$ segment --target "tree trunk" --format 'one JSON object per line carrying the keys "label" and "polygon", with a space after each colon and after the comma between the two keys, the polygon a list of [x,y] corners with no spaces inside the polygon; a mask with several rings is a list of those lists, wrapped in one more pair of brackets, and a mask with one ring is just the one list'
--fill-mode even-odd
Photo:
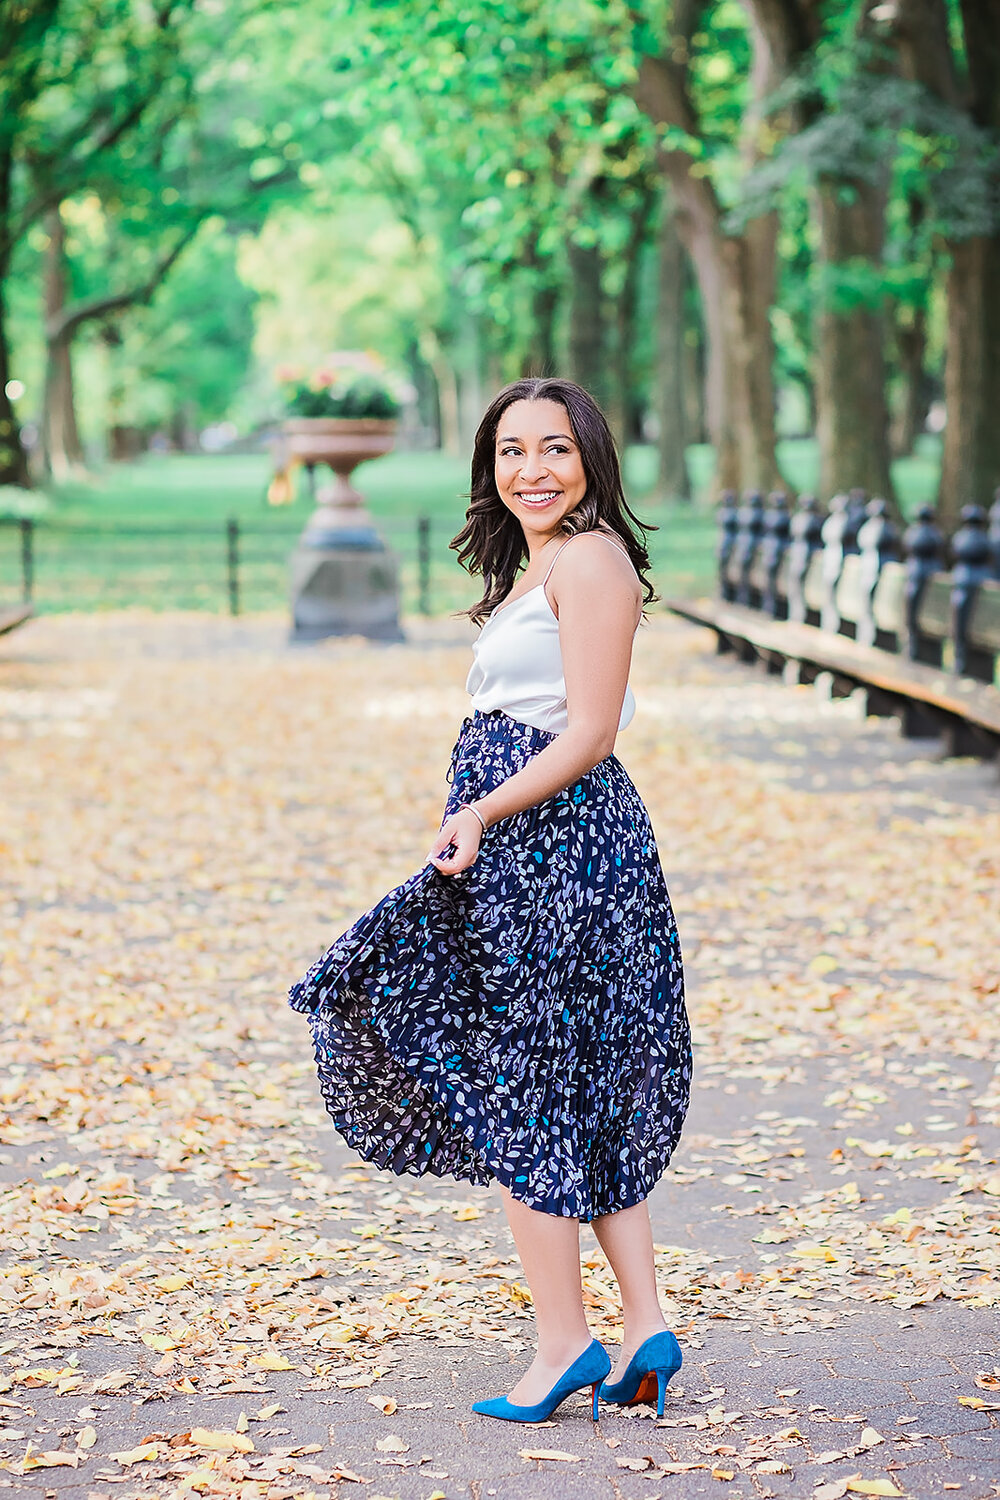
{"label": "tree trunk", "polygon": [[[829,286],[821,297],[817,317],[818,368],[817,383],[821,494],[827,496],[856,487],[892,500],[886,387],[884,315],[879,307],[860,306],[844,312],[836,311]],[[880,188],[860,183],[850,183],[847,198],[844,184],[822,181],[817,189],[818,255],[821,274],[832,280],[838,268],[856,257],[877,265],[882,258],[885,198]]]}
{"label": "tree trunk", "polygon": [[[44,472],[59,482],[83,467],[83,453],[76,416],[71,347],[73,329],[69,328],[49,335],[46,341],[46,362],[42,422],[42,457]],[[48,239],[44,260],[43,292],[46,327],[57,326],[65,309],[67,286],[65,254],[65,228],[58,205],[45,216]]]}
{"label": "tree trunk", "polygon": [[925,367],[927,339],[926,312],[923,307],[914,307],[912,311],[912,320],[907,322],[898,321],[895,332],[898,365],[901,379],[901,388],[896,417],[892,430],[892,450],[895,456],[908,456],[913,452],[917,439],[924,430],[931,400],[932,386]]}
{"label": "tree trunk", "polygon": [[[716,484],[721,487],[766,489],[781,482],[775,456],[774,390],[773,379],[774,351],[769,318],[774,272],[774,226],[769,222],[739,236],[723,232],[723,209],[707,176],[692,173],[692,156],[682,148],[659,153],[662,170],[673,191],[678,231],[693,266],[701,295],[707,347],[706,403],[708,428],[716,451]],[[676,48],[657,57],[645,57],[640,69],[638,99],[654,123],[675,126],[694,136],[699,128],[688,93],[684,70]],[[693,23],[693,10],[683,24]]]}
{"label": "tree trunk", "polygon": [[9,346],[7,337],[3,277],[0,272],[0,485],[7,484],[28,487],[30,482],[26,455],[20,441],[19,427],[11,399],[7,393],[6,388],[11,377]]}
{"label": "tree trunk", "polygon": [[[938,511],[943,527],[953,530],[965,504],[987,504],[1000,480],[1000,263],[1000,234],[944,243],[952,263],[946,277],[947,326],[944,374],[946,421]],[[954,18],[944,0],[899,0],[894,25],[903,71],[954,108],[966,109],[971,123],[979,129],[1000,132],[1000,0],[959,0],[967,77],[961,84],[949,27]],[[994,168],[994,192],[1000,189]]]}
{"label": "tree trunk", "polygon": [[523,374],[535,376],[553,376],[557,373],[558,363],[556,348],[556,322],[559,306],[560,289],[553,283],[544,282],[534,289],[532,297],[532,335],[530,351],[523,367]]}
{"label": "tree trunk", "polygon": [[658,233],[658,278],[656,352],[656,409],[659,425],[660,488],[665,496],[672,499],[691,499],[691,493],[685,458],[687,427],[684,396],[685,364],[685,256],[669,200],[664,199]]}
{"label": "tree trunk", "polygon": [[429,362],[436,383],[440,418],[441,448],[450,455],[460,455],[462,451],[460,424],[458,379],[455,369],[439,347]]}
{"label": "tree trunk", "polygon": [[622,283],[614,302],[613,388],[611,392],[608,412],[609,420],[621,447],[636,439],[638,424],[636,404],[633,398],[633,354],[643,252],[649,239],[652,213],[656,198],[653,186],[648,182],[642,186],[638,200],[632,212],[628,239],[623,252],[624,272]]}
{"label": "tree trunk", "polygon": [[[683,398],[685,418],[684,430],[687,442],[702,444],[710,441],[706,415],[706,398],[707,380],[704,333],[699,316],[697,323],[687,322],[684,332],[683,370],[684,374]],[[691,272],[689,264],[685,260],[685,283],[690,282]]]}
{"label": "tree trunk", "polygon": [[567,248],[571,282],[568,357],[571,378],[590,392],[603,407],[607,407],[610,387],[607,368],[608,346],[605,303],[602,282],[602,256],[598,245],[581,245],[570,238]]}
{"label": "tree trunk", "polygon": [[938,516],[945,529],[955,529],[963,505],[988,505],[1000,480],[1000,237],[977,237],[952,245],[952,263],[946,282],[948,317],[945,365],[946,423]]}
{"label": "tree trunk", "polygon": [[[7,331],[5,290],[9,269],[9,251],[5,249],[0,258],[0,485],[9,484],[27,487],[30,483],[26,454],[21,444],[19,428],[12,401],[7,392],[7,385],[13,377]],[[12,162],[10,150],[0,145],[0,243],[8,245],[7,226],[11,213],[11,194]]]}

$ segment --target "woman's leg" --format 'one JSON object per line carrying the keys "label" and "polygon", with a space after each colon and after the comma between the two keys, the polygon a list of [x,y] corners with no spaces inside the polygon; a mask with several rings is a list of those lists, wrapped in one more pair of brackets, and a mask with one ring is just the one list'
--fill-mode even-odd
{"label": "woman's leg", "polygon": [[629,1208],[595,1218],[592,1225],[600,1245],[611,1265],[621,1293],[624,1322],[624,1337],[619,1359],[610,1379],[619,1380],[632,1355],[643,1341],[666,1328],[656,1289],[652,1235],[647,1202],[643,1202]]}
{"label": "woman's leg", "polygon": [[533,1210],[511,1196],[506,1188],[500,1187],[505,1210],[532,1298],[537,1337],[537,1353],[529,1368],[509,1393],[509,1398],[515,1405],[533,1405],[544,1397],[567,1368],[590,1344],[591,1336],[583,1309],[579,1244],[579,1221]]}

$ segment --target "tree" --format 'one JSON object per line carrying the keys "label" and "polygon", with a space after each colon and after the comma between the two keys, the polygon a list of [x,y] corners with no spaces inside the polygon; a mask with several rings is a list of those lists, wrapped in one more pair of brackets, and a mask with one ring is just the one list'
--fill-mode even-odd
{"label": "tree", "polygon": [[[23,0],[0,11],[0,55],[5,59],[0,79],[0,482],[26,483],[28,477],[14,413],[5,389],[9,376],[10,360],[6,321],[6,285],[14,252],[28,231],[70,194],[81,189],[108,154],[138,126],[155,98],[175,87],[173,65],[179,30],[190,17],[192,0],[163,0],[149,9],[125,0]],[[56,271],[49,287],[59,283]]]}
{"label": "tree", "polygon": [[857,487],[892,498],[885,357],[886,335],[883,260],[889,160],[884,124],[873,109],[886,60],[873,41],[875,0],[821,7],[817,0],[745,0],[772,60],[769,118],[782,140],[770,161],[752,173],[744,186],[744,207],[735,222],[747,221],[746,205],[755,204],[751,217],[773,211],[774,195],[796,172],[805,171],[811,187],[816,238],[814,282],[815,316],[815,391],[821,491],[826,494]]}
{"label": "tree", "polygon": [[893,24],[905,75],[919,86],[924,97],[916,99],[914,111],[928,145],[930,205],[948,262],[946,276],[947,328],[945,362],[946,421],[939,508],[944,523],[954,527],[963,505],[985,502],[1000,482],[1000,130],[1000,0],[961,0],[953,17],[944,0],[898,0]]}
{"label": "tree", "polygon": [[[15,250],[34,223],[50,226],[46,322],[49,367],[44,433],[56,467],[65,464],[64,440],[73,446],[71,350],[73,340],[86,325],[106,327],[128,309],[148,303],[208,218],[217,214],[245,230],[259,225],[272,202],[302,192],[309,148],[323,155],[341,142],[323,112],[332,84],[326,59],[317,55],[310,28],[320,9],[306,0],[293,13],[251,0],[231,0],[224,10],[185,0],[161,0],[152,10],[135,0],[25,0],[7,30],[13,64],[3,131],[10,194],[0,218],[0,289]],[[113,253],[82,267],[66,267],[66,240],[59,223],[63,205],[89,195],[100,202]],[[253,119],[246,118],[247,97],[253,98]],[[0,349],[6,349],[5,330],[0,324]],[[60,302],[72,289],[81,295]]]}
{"label": "tree", "polygon": [[[664,33],[652,30],[641,12],[632,12],[642,53],[636,86],[636,99],[660,131],[659,163],[671,191],[677,227],[699,283],[707,341],[708,424],[716,452],[718,485],[768,488],[780,481],[775,455],[774,348],[769,316],[774,292],[774,225],[767,222],[741,232],[727,228],[725,204],[713,178],[713,128],[704,87],[700,87],[698,60],[712,47],[716,62],[709,76],[732,55],[736,14],[733,5],[705,18],[699,0],[676,0]],[[757,109],[771,87],[770,58],[755,35],[751,81],[753,105],[744,117],[743,154],[753,156],[758,149],[755,126]],[[713,48],[703,24],[729,26],[725,46]]]}

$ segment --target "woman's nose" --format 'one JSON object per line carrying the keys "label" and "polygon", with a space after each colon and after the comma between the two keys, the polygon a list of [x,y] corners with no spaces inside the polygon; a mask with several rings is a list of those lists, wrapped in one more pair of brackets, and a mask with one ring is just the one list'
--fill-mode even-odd
{"label": "woman's nose", "polygon": [[544,461],[540,456],[535,457],[529,456],[525,457],[521,470],[521,480],[528,484],[534,484],[547,475],[547,468]]}

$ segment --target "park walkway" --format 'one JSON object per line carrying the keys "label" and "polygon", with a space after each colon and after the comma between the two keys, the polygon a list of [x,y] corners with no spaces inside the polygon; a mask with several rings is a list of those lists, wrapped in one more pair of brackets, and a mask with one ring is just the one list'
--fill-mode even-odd
{"label": "park walkway", "polygon": [[[537,1429],[496,1424],[470,1414],[471,1400],[507,1389],[529,1343],[527,1298],[493,1194],[454,1183],[384,1178],[341,1147],[318,1109],[305,1023],[284,1006],[284,988],[349,919],[422,861],[442,802],[448,753],[464,709],[467,629],[447,621],[420,625],[409,646],[286,648],[283,621],[137,614],[39,619],[0,645],[0,903],[4,978],[0,1161],[0,1493],[68,1497],[173,1495],[398,1497],[402,1500],[683,1500],[704,1495],[832,1500],[844,1494],[1000,1496],[1000,1216],[997,911],[1000,792],[994,768],[970,761],[940,762],[888,726],[714,658],[706,635],[659,617],[641,634],[633,679],[640,710],[619,748],[651,811],[682,931],[696,1039],[696,1096],[682,1148],[652,1200],[665,1302],[686,1354],[661,1423],[645,1407],[588,1421],[583,1397]],[[617,1337],[607,1267],[585,1231],[586,1286],[595,1334]]]}

